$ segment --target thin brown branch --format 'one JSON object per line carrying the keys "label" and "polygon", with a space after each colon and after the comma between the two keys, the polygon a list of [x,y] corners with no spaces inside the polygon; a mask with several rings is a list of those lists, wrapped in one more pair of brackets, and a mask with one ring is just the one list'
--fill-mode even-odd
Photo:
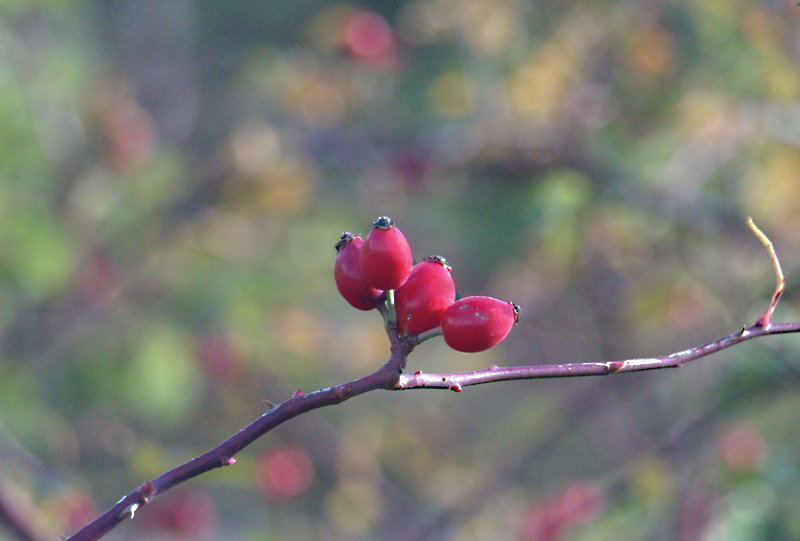
{"label": "thin brown branch", "polygon": [[773,313],[781,298],[786,283],[778,256],[768,237],[748,217],[747,224],[768,251],[775,271],[777,285],[767,308],[751,327],[742,327],[742,330],[704,344],[662,357],[605,362],[587,363],[576,363],[502,367],[493,365],[482,370],[441,374],[426,374],[419,372],[402,375],[394,387],[397,392],[413,389],[446,389],[457,392],[470,385],[518,379],[558,378],[578,376],[603,376],[625,372],[637,372],[641,370],[654,370],[662,368],[676,368],[690,361],[698,359],[748,340],[769,334],[796,332],[800,331],[800,322],[775,324],[771,323]]}
{"label": "thin brown branch", "polygon": [[287,400],[273,407],[259,418],[211,450],[145,483],[125,496],[107,511],[68,539],[74,541],[97,540],[125,520],[135,516],[135,512],[161,493],[176,485],[215,468],[235,464],[234,455],[260,437],[282,423],[311,410],[340,403],[352,397],[377,389],[402,390],[426,388],[447,389],[459,392],[466,386],[507,380],[602,375],[657,369],[679,367],[687,362],[704,357],[751,339],[771,334],[800,332],[800,322],[771,324],[771,316],[781,297],[785,283],[778,259],[770,241],[750,220],[749,225],[769,251],[776,273],[778,284],[769,306],[754,324],[737,332],[702,345],[661,357],[633,359],[618,361],[508,367],[495,366],[471,372],[436,374],[415,373],[408,375],[403,374],[408,355],[419,342],[432,336],[438,332],[403,338],[399,337],[390,306],[380,304],[377,309],[382,315],[391,346],[391,358],[378,370],[364,377],[342,384],[306,394],[299,391]]}
{"label": "thin brown branch", "polygon": [[751,327],[743,327],[740,331],[704,344],[662,357],[644,358],[616,361],[506,367],[491,366],[485,369],[470,372],[430,374],[419,372],[401,375],[393,390],[405,390],[425,388],[445,389],[460,392],[463,387],[499,381],[561,377],[594,376],[646,370],[680,367],[685,363],[714,353],[754,338],[769,334],[796,332],[800,331],[800,322],[777,324],[771,324],[771,317],[784,291],[785,281],[777,255],[769,238],[748,218],[748,225],[768,250],[776,275],[777,285],[769,306]]}
{"label": "thin brown branch", "polygon": [[679,367],[687,362],[701,358],[751,339],[771,334],[800,332],[800,321],[790,323],[770,324],[765,327],[758,324],[708,343],[662,357],[642,358],[608,362],[593,362],[505,367],[491,366],[481,370],[457,373],[424,373],[419,371],[412,374],[401,375],[393,390],[406,390],[426,388],[444,389],[459,392],[466,386],[502,381],[526,379],[607,375],[628,372]]}
{"label": "thin brown branch", "polygon": [[176,485],[213,469],[235,464],[234,455],[263,435],[284,422],[314,409],[337,404],[355,396],[378,389],[389,389],[393,387],[405,366],[406,358],[412,347],[409,343],[398,339],[394,332],[390,337],[392,341],[391,357],[381,368],[371,374],[352,381],[306,394],[299,391],[214,448],[145,483],[125,496],[104,513],[70,537],[67,541],[89,541],[99,539],[125,520],[134,518],[135,512],[161,493]]}

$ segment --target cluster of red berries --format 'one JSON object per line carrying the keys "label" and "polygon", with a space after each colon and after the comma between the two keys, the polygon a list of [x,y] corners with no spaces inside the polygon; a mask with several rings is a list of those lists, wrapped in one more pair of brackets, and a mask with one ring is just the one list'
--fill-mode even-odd
{"label": "cluster of red berries", "polygon": [[512,303],[485,296],[471,296],[456,300],[456,291],[450,268],[443,257],[437,256],[426,257],[414,266],[411,249],[405,237],[390,218],[383,216],[378,218],[365,239],[345,231],[336,245],[337,253],[334,274],[337,289],[348,303],[359,310],[371,310],[386,302],[393,303],[397,319],[397,329],[403,335],[415,335],[439,328],[446,343],[453,349],[463,352],[477,352],[489,349],[504,339],[518,320],[519,307]]}

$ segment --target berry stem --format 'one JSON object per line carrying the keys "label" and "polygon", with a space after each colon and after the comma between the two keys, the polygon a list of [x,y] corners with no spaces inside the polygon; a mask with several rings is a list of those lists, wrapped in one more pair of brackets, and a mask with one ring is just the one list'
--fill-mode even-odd
{"label": "berry stem", "polygon": [[416,335],[414,339],[414,344],[416,345],[425,341],[431,338],[442,335],[442,327],[437,327],[426,331],[422,332]]}
{"label": "berry stem", "polygon": [[395,326],[397,325],[397,317],[395,303],[394,295],[394,291],[395,290],[391,289],[386,292],[387,293],[388,323]]}

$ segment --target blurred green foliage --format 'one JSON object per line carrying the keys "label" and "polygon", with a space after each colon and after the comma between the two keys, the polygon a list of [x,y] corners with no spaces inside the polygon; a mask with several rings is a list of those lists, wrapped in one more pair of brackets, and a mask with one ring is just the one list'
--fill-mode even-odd
{"label": "blurred green foliage", "polygon": [[[776,319],[797,320],[800,241],[800,69],[796,52],[800,11],[790,2],[700,0],[689,2],[542,2],[471,0],[247,2],[83,2],[0,2],[0,489],[44,538],[73,532],[137,485],[215,445],[299,388],[310,391],[364,375],[384,362],[389,352],[379,316],[349,309],[333,285],[334,244],[343,230],[365,234],[376,215],[391,215],[409,239],[416,258],[439,253],[450,261],[460,295],[489,294],[522,304],[523,320],[502,345],[480,355],[455,354],[437,340],[421,345],[408,362],[412,371],[464,371],[488,366],[609,360],[666,354],[730,333],[759,316],[774,288],[770,259],[744,224],[748,215],[773,239],[790,281]],[[109,535],[110,539],[680,539],[784,539],[800,537],[798,346],[790,334],[749,343],[674,371],[579,380],[511,382],[452,392],[375,393],[294,419],[242,452],[235,467],[209,473],[165,494]]]}

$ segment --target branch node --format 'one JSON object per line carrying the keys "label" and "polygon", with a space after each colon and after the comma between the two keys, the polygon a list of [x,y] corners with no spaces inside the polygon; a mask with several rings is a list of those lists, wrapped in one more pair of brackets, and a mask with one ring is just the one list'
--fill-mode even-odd
{"label": "branch node", "polygon": [[614,362],[610,362],[606,363],[607,369],[608,369],[608,373],[615,373],[622,369],[623,368],[625,363],[620,361],[616,361]]}
{"label": "branch node", "polygon": [[454,382],[450,387],[451,390],[455,392],[462,392],[462,388],[460,384],[456,382]]}
{"label": "branch node", "polygon": [[353,389],[351,385],[340,385],[333,388],[334,395],[336,398],[338,404],[342,402],[349,398],[352,393]]}

